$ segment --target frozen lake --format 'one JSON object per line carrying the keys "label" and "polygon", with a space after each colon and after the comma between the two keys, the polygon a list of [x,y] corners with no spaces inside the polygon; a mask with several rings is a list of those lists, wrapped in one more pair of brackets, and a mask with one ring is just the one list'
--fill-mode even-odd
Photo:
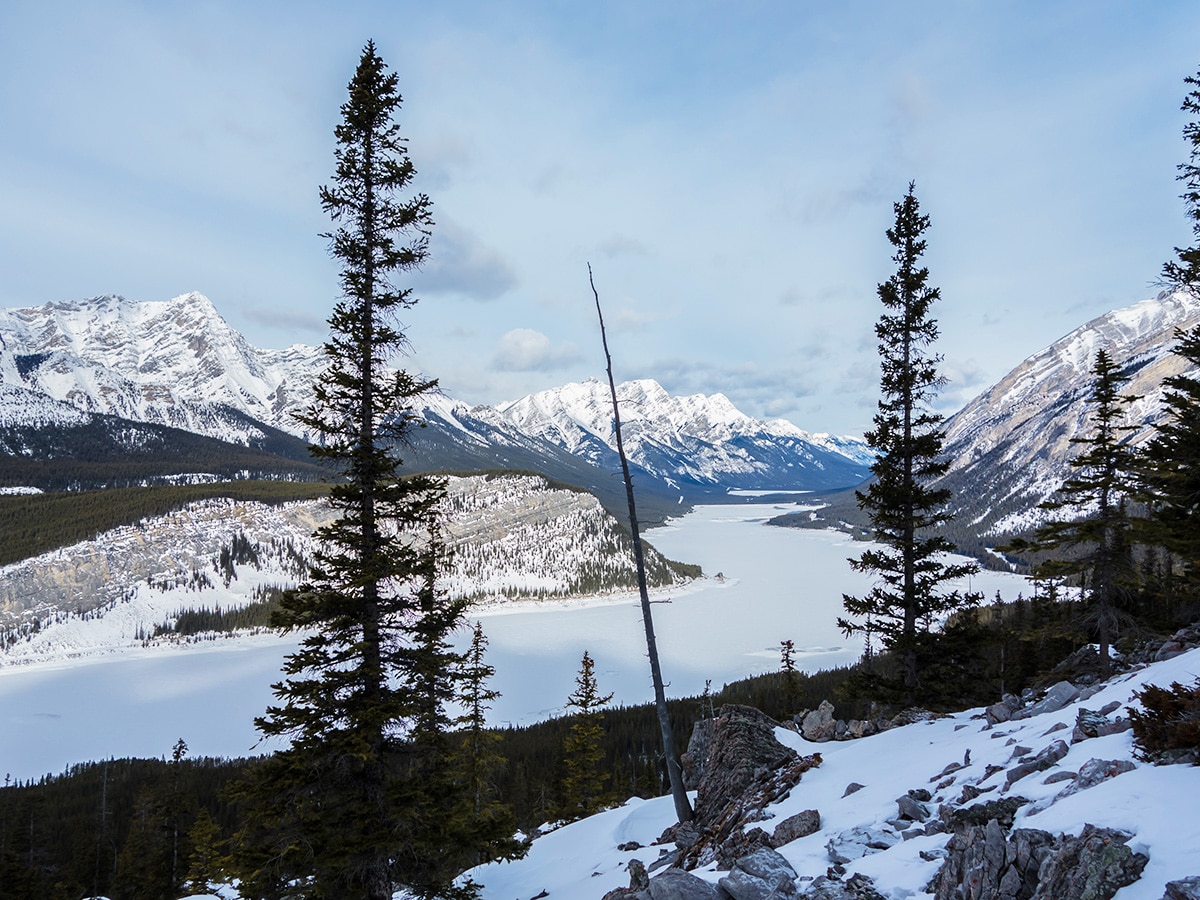
{"label": "frozen lake", "polygon": [[[278,679],[281,660],[296,644],[275,636],[190,647],[124,651],[113,657],[0,670],[0,773],[23,779],[61,771],[72,763],[112,756],[164,756],[181,736],[194,755],[233,756],[248,754],[258,738],[251,724],[271,700],[269,685]],[[836,533],[768,527],[762,523],[786,507],[755,504],[707,506],[645,536],[669,557],[702,565],[707,577],[683,590],[654,596],[653,615],[669,697],[700,694],[709,678],[715,690],[728,681],[778,669],[780,641],[794,640],[799,666],[810,671],[851,662],[861,653],[861,644],[845,640],[835,627],[843,592],[858,593],[870,586],[867,577],[853,573],[845,561],[863,547]],[[503,693],[492,711],[496,724],[524,724],[562,712],[585,648],[595,660],[600,690],[614,693],[614,703],[636,704],[653,698],[637,595],[603,601],[487,611],[479,615],[489,640],[489,661],[497,668],[493,686]],[[997,590],[1010,599],[1027,586],[1016,576],[984,572],[970,585],[990,599]]]}

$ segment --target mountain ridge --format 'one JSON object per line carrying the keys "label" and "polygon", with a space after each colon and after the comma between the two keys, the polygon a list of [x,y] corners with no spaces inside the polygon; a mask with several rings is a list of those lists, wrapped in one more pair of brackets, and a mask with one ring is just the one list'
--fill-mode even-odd
{"label": "mountain ridge", "polygon": [[[1005,564],[988,550],[1037,527],[1047,516],[1037,505],[1052,496],[1071,472],[1070,463],[1078,451],[1072,439],[1088,433],[1090,426],[1089,396],[1096,350],[1107,348],[1116,365],[1131,377],[1123,393],[1139,397],[1128,405],[1124,421],[1135,429],[1126,439],[1136,447],[1150,438],[1165,415],[1162,380],[1189,370],[1187,363],[1172,352],[1175,330],[1200,326],[1200,297],[1185,291],[1161,291],[1156,295],[1096,317],[1021,362],[946,421],[944,451],[950,469],[936,484],[952,491],[949,508],[956,518],[945,531],[963,552],[971,553],[987,566]],[[850,490],[815,498],[825,507],[779,516],[771,524],[795,527],[837,527],[867,534],[870,525]]]}
{"label": "mountain ridge", "polygon": [[[323,350],[298,344],[281,351],[258,350],[223,320],[209,299],[194,291],[166,301],[136,302],[115,295],[0,311],[0,426],[36,428],[47,422],[90,421],[73,417],[101,414],[177,428],[237,444],[263,444],[271,428],[308,439],[293,415],[309,403],[314,380],[325,364]],[[761,421],[742,414],[723,394],[671,397],[656,381],[644,380],[620,385],[626,442],[640,481],[650,493],[689,502],[720,495],[730,488],[809,489],[843,486],[863,480],[870,451],[857,439],[812,435],[781,419]],[[448,397],[430,396],[422,408],[428,424],[402,452],[410,468],[488,468],[514,465],[566,481],[578,474],[562,452],[609,472],[618,470],[607,391],[597,381],[554,388],[494,406],[471,406]]]}

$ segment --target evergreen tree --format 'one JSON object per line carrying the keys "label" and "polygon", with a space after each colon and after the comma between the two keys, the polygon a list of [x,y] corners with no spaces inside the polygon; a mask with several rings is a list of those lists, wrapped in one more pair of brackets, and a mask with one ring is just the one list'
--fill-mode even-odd
{"label": "evergreen tree", "polygon": [[1176,259],[1166,263],[1163,268],[1163,277],[1168,284],[1195,292],[1200,288],[1200,74],[1185,78],[1185,83],[1193,87],[1184,99],[1181,109],[1192,117],[1183,128],[1184,139],[1189,145],[1189,160],[1179,165],[1178,180],[1184,184],[1184,191],[1181,197],[1184,201],[1188,217],[1192,220],[1192,228],[1196,242],[1191,248],[1176,248]]}
{"label": "evergreen tree", "polygon": [[441,831],[439,790],[446,784],[434,761],[442,754],[450,680],[446,636],[461,620],[461,607],[446,605],[434,589],[443,551],[433,523],[444,482],[428,475],[400,478],[394,450],[414,426],[413,405],[434,383],[385,366],[405,346],[405,335],[393,324],[396,313],[416,303],[410,289],[394,286],[392,275],[418,267],[427,255],[432,206],[424,194],[401,198],[415,171],[393,118],[401,103],[396,81],[369,42],[362,53],[336,133],[336,169],[332,185],[320,188],[321,204],[336,224],[329,236],[332,255],[340,261],[342,294],[330,318],[331,337],[324,346],[329,365],[314,387],[314,404],[299,418],[316,440],[311,453],[342,476],[329,493],[338,518],[317,532],[320,545],[307,582],[285,596],[272,623],[284,629],[305,629],[300,648],[284,662],[285,679],[272,687],[279,701],[255,722],[263,736],[290,739],[290,746],[257,766],[239,794],[250,806],[238,843],[238,866],[248,892],[268,897],[303,896],[387,900],[400,885],[421,896],[453,895],[441,867],[422,858],[422,851],[453,838]]}
{"label": "evergreen tree", "polygon": [[1139,461],[1142,479],[1147,488],[1152,512],[1149,522],[1148,539],[1168,551],[1170,559],[1181,564],[1182,587],[1191,601],[1200,600],[1200,374],[1200,325],[1188,331],[1176,330],[1176,353],[1189,363],[1188,370],[1165,380],[1164,404],[1167,415],[1143,450]]}
{"label": "evergreen tree", "polygon": [[185,878],[185,884],[188,891],[197,894],[207,894],[211,892],[212,886],[225,878],[225,863],[222,853],[223,842],[220,836],[220,828],[206,807],[202,807],[187,834],[188,843],[191,848]]}
{"label": "evergreen tree", "polygon": [[875,542],[883,545],[849,561],[854,570],[877,574],[877,585],[861,598],[844,595],[844,607],[850,618],[838,618],[839,627],[847,634],[862,633],[877,637],[900,660],[900,685],[895,685],[881,672],[874,669],[872,690],[883,695],[892,690],[908,706],[917,701],[921,690],[921,660],[933,639],[929,631],[935,619],[976,602],[975,596],[942,589],[945,583],[977,572],[975,564],[945,562],[943,555],[955,547],[935,530],[954,518],[945,509],[951,495],[948,489],[932,488],[929,483],[946,472],[947,464],[940,457],[943,445],[942,417],[929,408],[944,379],[937,372],[941,358],[930,349],[940,333],[928,311],[941,292],[928,284],[929,270],[921,264],[930,217],[921,214],[913,183],[903,199],[894,204],[895,224],[887,232],[898,270],[877,289],[885,310],[875,327],[881,364],[881,399],[866,441],[879,454],[871,469],[874,477],[865,491],[856,492],[859,506],[869,513]]}
{"label": "evergreen tree", "polygon": [[781,669],[784,679],[784,701],[785,709],[790,715],[798,712],[799,696],[798,672],[795,663],[795,644],[791,639],[786,639],[781,642]]}
{"label": "evergreen tree", "polygon": [[114,885],[117,900],[168,900],[171,856],[166,813],[157,791],[150,785],[140,789],[135,799],[129,830],[118,859]]}
{"label": "evergreen tree", "polygon": [[505,768],[506,761],[500,751],[501,737],[496,731],[487,727],[486,714],[500,694],[487,686],[495,670],[485,659],[487,640],[480,623],[476,622],[463,669],[464,683],[463,699],[465,711],[459,720],[461,739],[455,761],[459,780],[465,790],[463,808],[458,812],[467,820],[463,829],[466,839],[460,847],[467,868],[491,858],[515,859],[525,854],[526,846],[513,837],[517,830],[516,819],[511,807],[499,800],[495,776]]}
{"label": "evergreen tree", "polygon": [[189,751],[183,738],[179,738],[173,748],[170,770],[170,786],[164,804],[165,822],[169,847],[169,857],[168,892],[173,895],[177,894],[182,884],[183,872],[181,856],[186,856],[186,835],[183,821],[190,813],[192,806],[190,799],[187,795],[181,777],[182,762]]}
{"label": "evergreen tree", "polygon": [[[1187,330],[1175,330],[1175,354],[1188,364],[1186,370],[1164,381],[1167,418],[1145,448],[1142,463],[1152,509],[1150,537],[1182,562],[1185,590],[1193,601],[1200,596],[1200,375],[1200,325]],[[1189,146],[1189,161],[1180,165],[1179,179],[1186,186],[1182,196],[1197,242],[1190,248],[1176,248],[1177,260],[1164,264],[1163,276],[1172,286],[1200,295],[1200,74],[1184,79],[1192,87],[1181,108],[1192,116],[1182,131]]]}
{"label": "evergreen tree", "polygon": [[606,789],[607,775],[601,766],[604,756],[603,736],[604,732],[600,709],[612,699],[612,694],[600,695],[595,677],[594,662],[586,650],[582,658],[575,689],[568,698],[567,707],[573,711],[573,720],[563,746],[563,761],[564,773],[560,790],[559,817],[571,821],[590,816],[610,804],[611,798]]}
{"label": "evergreen tree", "polygon": [[1131,523],[1126,504],[1133,487],[1134,453],[1123,438],[1134,428],[1120,424],[1124,406],[1135,398],[1119,393],[1128,380],[1104,349],[1098,350],[1092,371],[1093,380],[1088,399],[1092,407],[1093,430],[1090,436],[1071,439],[1083,449],[1070,462],[1073,472],[1052,498],[1039,506],[1051,512],[1071,511],[1070,517],[1052,519],[1038,529],[1033,544],[1014,542],[1014,548],[1050,551],[1074,550],[1071,555],[1060,554],[1035,568],[1039,577],[1086,576],[1087,621],[1100,645],[1100,657],[1106,673],[1109,666],[1109,647],[1121,620],[1117,602],[1132,578],[1132,562],[1127,538]]}

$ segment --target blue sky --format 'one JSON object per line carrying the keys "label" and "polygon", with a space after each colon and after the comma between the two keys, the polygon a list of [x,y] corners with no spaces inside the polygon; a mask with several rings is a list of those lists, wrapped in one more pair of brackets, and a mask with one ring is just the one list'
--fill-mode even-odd
{"label": "blue sky", "polygon": [[406,365],[440,378],[447,393],[469,402],[494,402],[603,373],[586,266],[590,260],[607,314],[617,378],[655,377],[674,393],[723,392],[752,416],[782,416],[809,430],[858,435],[871,424],[878,379],[873,324],[880,311],[874,288],[892,269],[884,231],[910,179],[932,223],[926,260],[942,296],[943,409],[951,412],[1029,355],[1091,318],[1151,295],[1162,262],[1191,237],[1174,174],[1184,155],[1183,78],[1200,68],[1200,5],[1193,2],[658,2],[534,3],[290,2],[98,3],[8,0],[0,10],[0,307],[26,306],[111,293],[152,301],[200,290],[258,347],[320,342],[337,289],[336,270],[326,253],[317,189],[332,173],[333,130],[347,82],[368,37],[398,75],[405,102],[399,120],[437,220],[431,263],[413,279],[422,301],[403,318],[415,353]]}

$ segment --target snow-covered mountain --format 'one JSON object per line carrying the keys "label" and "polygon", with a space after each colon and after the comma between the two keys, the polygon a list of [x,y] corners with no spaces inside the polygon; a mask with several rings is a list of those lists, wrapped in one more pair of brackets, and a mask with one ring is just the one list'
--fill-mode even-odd
{"label": "snow-covered mountain", "polygon": [[[617,389],[625,448],[632,462],[668,482],[740,488],[818,489],[853,484],[866,478],[869,452],[861,441],[807,433],[784,419],[756,420],[739,411],[723,394],[673,397],[655,381],[649,379],[623,383]],[[526,434],[535,435],[607,469],[614,466],[616,444],[609,387],[595,379],[533,394],[495,407],[493,416]]]}
{"label": "snow-covered mountain", "polygon": [[[325,365],[321,349],[299,345],[280,351],[256,349],[223,320],[207,297],[194,292],[163,302],[135,302],[112,296],[0,312],[0,426],[38,427],[79,415],[106,414],[145,423],[163,424],[239,444],[263,444],[265,426],[305,437],[292,415],[310,402],[312,382]],[[860,440],[810,434],[783,420],[758,421],[739,412],[724,395],[671,397],[659,384],[646,380],[619,386],[627,448],[647,490],[678,498],[739,488],[804,490],[848,486],[865,478],[871,453]],[[495,406],[471,407],[447,397],[431,397],[425,414],[431,426],[416,437],[413,464],[436,468],[521,467],[592,487],[572,459],[600,469],[604,477],[618,469],[607,389],[597,381],[568,385]]]}
{"label": "snow-covered mountain", "polygon": [[1035,506],[1059,488],[1078,449],[1069,440],[1090,433],[1088,401],[1096,352],[1103,348],[1131,377],[1123,393],[1141,398],[1128,406],[1125,423],[1137,427],[1129,438],[1135,445],[1146,440],[1163,417],[1162,380],[1186,370],[1186,363],[1172,353],[1174,329],[1200,325],[1200,297],[1184,291],[1166,292],[1096,318],[1027,359],[948,421],[946,450],[952,465],[945,484],[954,489],[961,516],[985,534],[1004,534],[1035,523]]}
{"label": "snow-covered mountain", "polygon": [[[312,380],[325,364],[320,349],[297,344],[283,351],[255,349],[221,317],[208,299],[195,291],[164,302],[134,302],[118,296],[103,296],[81,301],[52,303],[39,307],[0,310],[0,377],[6,385],[22,387],[89,413],[104,413],[136,421],[167,425],[241,444],[261,435],[248,418],[303,437],[290,414],[309,402]],[[22,421],[10,403],[6,423],[19,425]]]}

